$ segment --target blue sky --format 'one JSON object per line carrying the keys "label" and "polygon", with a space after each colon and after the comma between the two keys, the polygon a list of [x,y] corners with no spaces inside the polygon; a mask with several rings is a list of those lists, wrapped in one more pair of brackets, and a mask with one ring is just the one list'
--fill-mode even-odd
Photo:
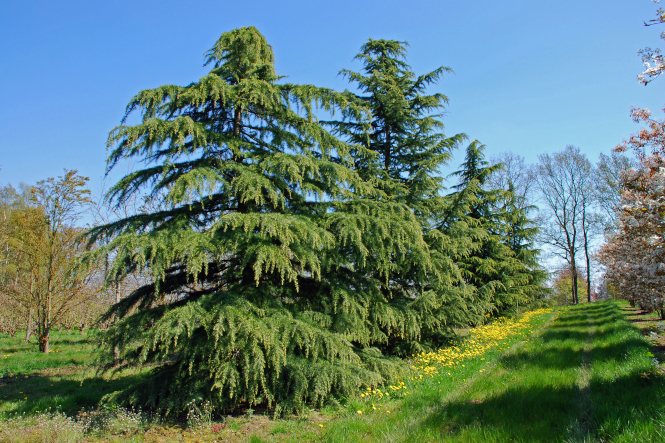
{"label": "blue sky", "polygon": [[[274,48],[278,73],[289,77],[288,81],[343,89],[349,86],[337,73],[342,68],[359,69],[353,57],[367,38],[387,38],[410,42],[409,61],[418,74],[443,65],[455,70],[430,92],[443,92],[450,100],[444,122],[448,135],[461,132],[486,144],[489,155],[512,150],[535,162],[539,153],[560,151],[569,143],[580,147],[594,161],[639,127],[628,117],[631,105],[659,109],[665,106],[665,79],[658,79],[645,88],[635,80],[642,67],[637,52],[639,48],[665,46],[659,35],[665,28],[644,27],[642,22],[652,18],[658,6],[648,0],[466,1],[257,1],[60,1],[4,1],[0,14],[0,185],[27,183],[62,174],[63,168],[76,169],[91,178],[91,189],[98,190],[105,169],[106,135],[121,119],[126,103],[139,90],[166,84],[188,84],[204,75],[203,54],[223,32],[242,26],[255,25]],[[461,152],[453,159],[453,167],[463,161]]]}

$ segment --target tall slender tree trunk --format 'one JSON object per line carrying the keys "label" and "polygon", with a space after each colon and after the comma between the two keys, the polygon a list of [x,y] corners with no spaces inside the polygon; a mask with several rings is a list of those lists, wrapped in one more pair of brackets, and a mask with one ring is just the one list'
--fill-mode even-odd
{"label": "tall slender tree trunk", "polygon": [[[24,344],[28,344],[30,337],[32,333],[32,307],[30,304],[28,307],[28,311],[26,325],[26,332]],[[31,275],[30,286],[30,291],[29,295],[30,299],[30,303],[32,303],[33,292],[34,288],[34,279]]]}
{"label": "tall slender tree trunk", "polygon": [[44,353],[48,353],[49,343],[49,327],[47,317],[47,307],[43,305],[38,309],[37,329],[38,337],[39,351]]}
{"label": "tall slender tree trunk", "polygon": [[[113,349],[113,360],[115,364],[118,364],[120,360],[120,353],[119,348],[116,344]],[[120,283],[116,282],[115,287],[115,302],[116,304],[120,302],[120,297],[119,284]]]}
{"label": "tall slender tree trunk", "polygon": [[576,264],[574,258],[571,261],[571,282],[572,302],[575,306],[579,302],[578,297],[578,274]]}
{"label": "tall slender tree trunk", "polygon": [[[237,104],[234,111],[233,130],[233,134],[240,139],[240,135],[242,126],[242,111],[243,109],[241,104]],[[248,213],[248,205],[242,201],[238,197],[237,204],[237,208],[238,212],[243,213]],[[233,161],[238,163],[242,163],[243,158],[234,152],[233,157]]]}
{"label": "tall slender tree trunk", "polygon": [[585,244],[586,264],[587,268],[586,273],[587,280],[586,284],[587,290],[587,303],[591,303],[592,299],[591,298],[591,293],[590,272],[590,260],[587,247],[586,240],[585,238]]}
{"label": "tall slender tree trunk", "polygon": [[234,111],[233,132],[236,137],[239,137],[241,129],[242,107],[242,105],[238,104],[237,104]]}
{"label": "tall slender tree trunk", "polygon": [[38,312],[39,350],[44,353],[49,353],[49,343],[51,324],[51,309],[54,280],[54,260],[55,238],[57,230],[55,226],[50,226],[50,236],[48,254],[48,263],[46,275],[47,277],[46,292],[39,305]]}
{"label": "tall slender tree trunk", "polygon": [[51,295],[52,291],[51,282],[49,279],[47,293],[38,314],[39,345],[39,350],[44,353],[49,353],[49,343],[51,324]]}
{"label": "tall slender tree trunk", "polygon": [[392,144],[390,130],[388,127],[386,130],[386,145],[384,153],[384,163],[386,171],[387,172],[389,172],[391,163],[391,142]]}
{"label": "tall slender tree trunk", "polygon": [[590,268],[590,260],[588,246],[589,242],[588,235],[589,226],[588,226],[586,210],[586,204],[584,201],[583,203],[582,224],[584,240],[584,247],[586,263],[586,270],[587,302],[591,304],[591,291]]}

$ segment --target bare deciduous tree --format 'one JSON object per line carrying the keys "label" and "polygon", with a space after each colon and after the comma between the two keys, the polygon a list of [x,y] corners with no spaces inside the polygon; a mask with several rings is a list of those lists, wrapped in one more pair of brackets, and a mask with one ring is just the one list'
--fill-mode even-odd
{"label": "bare deciduous tree", "polygon": [[552,155],[546,154],[540,155],[537,170],[537,182],[543,205],[541,234],[543,242],[551,247],[554,254],[566,261],[570,269],[573,303],[578,303],[578,277],[579,267],[577,261],[577,255],[580,249],[584,250],[586,262],[587,284],[587,293],[590,298],[590,253],[589,246],[595,225],[593,183],[593,167],[585,155],[578,148],[568,145],[563,151]]}
{"label": "bare deciduous tree", "polygon": [[523,157],[518,154],[511,152],[503,152],[490,158],[490,164],[502,164],[503,168],[495,170],[489,178],[487,182],[487,189],[507,190],[511,188],[514,195],[516,195],[523,206],[528,206],[532,204],[534,199],[534,193],[537,187],[536,176],[536,172],[532,165],[527,165]]}
{"label": "bare deciduous tree", "polygon": [[622,173],[636,166],[636,161],[626,155],[614,152],[610,155],[601,153],[595,171],[595,197],[598,205],[603,212],[605,232],[610,232],[614,230],[616,226],[617,213],[621,197],[621,187]]}

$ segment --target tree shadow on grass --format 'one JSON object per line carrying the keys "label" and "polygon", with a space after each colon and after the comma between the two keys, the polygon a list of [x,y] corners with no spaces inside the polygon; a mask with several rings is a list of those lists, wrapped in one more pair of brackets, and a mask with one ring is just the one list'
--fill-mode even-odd
{"label": "tree shadow on grass", "polygon": [[70,336],[58,337],[51,340],[51,345],[52,347],[72,345],[87,345],[96,338],[86,335],[74,335]]}
{"label": "tree shadow on grass", "polygon": [[585,311],[571,314],[566,313],[565,317],[560,317],[556,322],[567,323],[572,323],[579,322],[578,325],[585,325],[589,319],[594,320],[600,319],[609,316],[615,316],[619,315],[610,305],[604,306],[599,306],[603,303],[598,303],[590,306],[586,305],[582,308],[575,308],[578,309],[583,309]]}
{"label": "tree shadow on grass", "polygon": [[[505,356],[499,360],[499,366],[509,370],[520,370],[535,366],[545,369],[555,369],[564,370],[580,366],[584,351],[580,346],[578,349],[564,348],[560,348],[544,345],[537,351],[522,349]],[[597,344],[591,348],[591,352],[595,352],[599,354],[604,355],[604,359],[624,359],[629,351],[644,346],[644,342],[636,338],[629,338],[622,341],[620,345],[609,345]]]}
{"label": "tree shadow on grass", "polygon": [[577,389],[569,388],[557,389],[545,386],[536,388],[522,389],[510,388],[498,395],[482,399],[462,399],[440,406],[425,418],[422,425],[440,433],[440,435],[454,438],[465,434],[470,437],[484,433],[492,435],[500,441],[502,436],[506,441],[545,442],[561,441],[569,433],[568,429],[572,410],[577,396]]}
{"label": "tree shadow on grass", "polygon": [[583,349],[575,350],[567,348],[564,349],[545,347],[536,353],[523,350],[518,351],[504,357],[499,362],[499,367],[512,371],[523,370],[536,366],[542,368],[553,368],[563,370],[579,366],[581,362],[583,353]]}
{"label": "tree shadow on grass", "polygon": [[[464,394],[450,402],[432,406],[419,424],[433,434],[454,440],[471,441],[512,441],[535,442],[590,441],[612,441],[621,435],[637,441],[659,441],[663,414],[665,410],[662,400],[665,395],[665,379],[648,372],[650,368],[646,360],[628,362],[627,355],[646,355],[650,345],[638,336],[633,329],[624,322],[618,322],[615,327],[606,327],[596,333],[591,351],[592,364],[588,386],[580,390],[576,380],[570,380],[571,385],[563,386],[551,385],[547,378],[535,379],[537,384],[525,387],[506,385],[499,379],[493,381],[491,373],[484,381],[493,385],[486,393]],[[582,352],[567,348],[557,348],[553,341],[570,337],[570,331],[564,331],[565,321],[561,325],[553,324],[541,337],[544,343],[543,347],[505,356],[499,364],[516,378],[529,377],[530,383],[534,382],[533,374],[542,368],[566,370],[580,365]],[[592,323],[609,324],[622,317],[613,306],[595,308],[596,316]],[[618,371],[627,364],[631,365],[630,372],[622,374]]]}
{"label": "tree shadow on grass", "polygon": [[548,386],[525,388],[510,388],[496,395],[485,398],[462,398],[436,408],[419,424],[444,437],[470,441],[483,436],[501,441],[546,442],[581,441],[611,441],[619,435],[652,426],[653,418],[658,416],[655,405],[660,405],[664,393],[662,380],[644,379],[640,373],[635,372],[612,381],[592,380],[589,387],[592,408],[582,408],[581,392],[577,387],[559,388]]}
{"label": "tree shadow on grass", "polygon": [[116,391],[120,391],[139,381],[141,375],[122,375],[110,380],[99,377],[86,378],[81,382],[81,376],[76,372],[85,370],[80,368],[65,368],[69,370],[62,374],[51,373],[5,378],[0,383],[0,403],[6,403],[0,410],[5,413],[32,413],[49,408],[53,410],[59,409],[72,416],[82,409],[96,407],[105,395]]}
{"label": "tree shadow on grass", "polygon": [[[571,317],[558,318],[554,323],[549,326],[540,337],[545,341],[575,339],[585,339],[588,335],[588,326],[601,326],[608,323],[620,321],[623,317],[620,313],[605,309],[593,315],[583,316],[583,320],[571,320]],[[627,324],[621,325],[617,328],[627,331],[631,329]],[[582,330],[579,328],[585,328]]]}
{"label": "tree shadow on grass", "polygon": [[560,325],[556,325],[539,336],[544,342],[548,343],[557,341],[562,342],[568,340],[580,340],[584,341],[588,335],[588,333],[571,328],[566,326]]}
{"label": "tree shadow on grass", "polygon": [[634,371],[630,375],[612,380],[592,379],[590,385],[591,400],[594,406],[595,432],[597,438],[604,440],[612,439],[624,432],[628,432],[649,426],[662,415],[664,409],[662,400],[665,393],[665,381],[662,377],[644,376],[644,372]]}

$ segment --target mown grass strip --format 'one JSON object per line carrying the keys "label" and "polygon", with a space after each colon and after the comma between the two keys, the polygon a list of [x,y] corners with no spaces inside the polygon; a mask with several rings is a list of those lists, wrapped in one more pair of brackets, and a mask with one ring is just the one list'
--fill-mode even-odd
{"label": "mown grass strip", "polygon": [[370,416],[350,418],[333,423],[322,440],[333,442],[349,441],[422,442],[434,441],[467,442],[540,442],[617,441],[662,442],[665,411],[662,400],[665,389],[663,378],[653,375],[648,341],[625,319],[616,303],[608,302],[580,306],[562,310],[560,316],[539,334],[521,345],[500,356],[490,351],[484,359],[490,363],[483,372],[478,359],[460,369],[474,368],[455,380],[459,385],[451,385],[452,377],[433,377],[413,391],[401,405],[394,405],[389,416],[386,410],[378,411]]}
{"label": "mown grass strip", "polygon": [[390,398],[386,401],[373,395],[350,403],[345,415],[330,423],[320,440],[329,442],[370,441],[440,441],[447,428],[458,424],[452,423],[440,423],[436,417],[442,407],[453,399],[466,395],[479,378],[484,378],[492,366],[506,351],[530,339],[531,334],[542,327],[554,315],[551,309],[528,314],[522,321],[502,322],[473,331],[474,337],[463,347],[442,351],[438,353],[419,356],[414,365],[415,372],[406,383],[407,387],[403,392],[407,394],[401,401]]}
{"label": "mown grass strip", "polygon": [[628,442],[665,442],[665,379],[658,373],[658,366],[654,364],[650,350],[651,344],[634,325],[628,322],[616,303],[607,303],[596,307],[589,311],[596,328],[596,336],[592,353],[592,360],[590,388],[591,400],[594,404],[593,419],[595,431],[592,437],[597,441]]}

